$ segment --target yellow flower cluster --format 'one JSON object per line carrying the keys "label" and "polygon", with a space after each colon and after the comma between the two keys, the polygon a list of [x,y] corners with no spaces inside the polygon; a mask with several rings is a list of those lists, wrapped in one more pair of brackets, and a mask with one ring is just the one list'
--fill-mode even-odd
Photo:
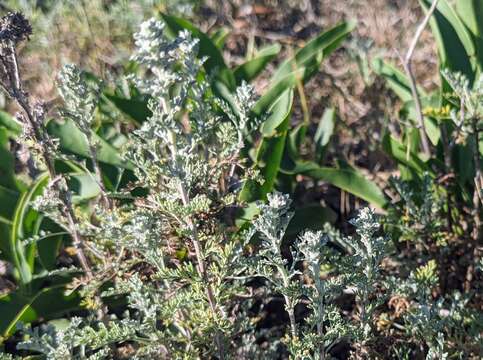
{"label": "yellow flower cluster", "polygon": [[445,106],[439,108],[435,108],[430,106],[424,108],[423,111],[423,115],[436,118],[445,118],[449,116],[450,115],[450,111],[451,109],[449,104]]}

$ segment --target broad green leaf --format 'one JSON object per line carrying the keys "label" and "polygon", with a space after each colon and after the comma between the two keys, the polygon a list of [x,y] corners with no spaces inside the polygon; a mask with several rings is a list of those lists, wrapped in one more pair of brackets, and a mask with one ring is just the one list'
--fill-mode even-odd
{"label": "broad green leaf", "polygon": [[327,146],[334,131],[335,126],[336,114],[335,109],[329,108],[324,111],[324,113],[319,123],[316,132],[314,136],[314,140],[316,147],[316,157],[317,161],[322,160],[325,154]]}
{"label": "broad green leaf", "polygon": [[387,200],[380,188],[373,182],[369,180],[356,169],[352,167],[346,166],[342,168],[320,167],[316,163],[310,162],[299,162],[293,171],[293,173],[307,176],[319,180],[325,181],[366,201],[383,209],[387,204]]}
{"label": "broad green leaf", "polygon": [[418,155],[411,151],[407,152],[407,147],[404,145],[391,135],[387,134],[383,139],[383,148],[385,152],[399,163],[410,168],[416,172],[420,176],[425,172],[433,173],[427,165]]}
{"label": "broad green leaf", "polygon": [[290,73],[285,77],[281,79],[276,83],[270,86],[270,88],[261,96],[253,107],[252,111],[255,116],[261,116],[267,113],[269,108],[278,100],[280,96],[290,89],[294,88],[302,75],[304,70],[300,69],[291,73]]}
{"label": "broad green leaf", "polygon": [[14,158],[10,151],[7,130],[4,128],[0,127],[0,185],[8,189],[15,191],[19,191],[19,185],[16,180],[15,176],[14,165]]}
{"label": "broad green leaf", "polygon": [[[376,58],[372,63],[372,67],[376,74],[383,77],[386,81],[390,89],[404,102],[411,101],[412,99],[412,95],[410,86],[410,82],[406,75],[396,67],[382,59]],[[423,89],[418,88],[419,95],[423,97],[427,96]]]}
{"label": "broad green leaf", "polygon": [[164,14],[161,15],[171,35],[174,36],[183,30],[187,30],[191,33],[193,37],[199,40],[199,56],[207,58],[203,65],[208,74],[216,74],[218,79],[220,79],[231,91],[235,90],[236,84],[233,74],[228,68],[225,63],[222,55],[219,49],[207,35],[197,28],[187,20]]}
{"label": "broad green leaf", "polygon": [[294,128],[290,130],[289,135],[287,139],[287,149],[286,153],[293,161],[297,161],[300,157],[300,149],[306,137],[307,127],[305,123],[300,123]]}
{"label": "broad green leaf", "polygon": [[457,181],[462,185],[470,183],[472,188],[474,184],[475,169],[473,161],[469,161],[472,159],[474,142],[473,138],[469,138],[467,144],[456,144],[454,147],[454,170],[457,175]]}
{"label": "broad green leaf", "polygon": [[301,78],[306,83],[317,71],[322,61],[333,52],[355,27],[355,23],[349,22],[343,22],[314,38],[301,49],[296,52],[293,58],[286,60],[277,70],[272,78],[272,82],[276,82],[283,78],[295,70],[302,68],[305,69]]}
{"label": "broad green leaf", "polygon": [[[61,148],[75,154],[85,158],[90,158],[90,155],[86,138],[70,119],[67,119],[62,123],[52,120],[48,122],[47,127],[49,133],[60,140],[60,144]],[[95,134],[93,134],[93,139],[100,144],[97,154],[97,160],[108,164],[127,169],[132,169],[131,165],[123,160],[116,149],[109,144],[104,140]]]}
{"label": "broad green leaf", "polygon": [[235,222],[237,227],[240,229],[244,227],[244,225],[247,226],[247,222],[249,224],[259,213],[259,209],[257,205],[256,201],[252,202],[247,203],[245,207],[239,209],[237,215]]}
{"label": "broad green leaf", "polygon": [[[466,75],[471,82],[474,80],[474,62],[476,53],[473,41],[470,34],[459,17],[457,16],[456,12],[447,0],[440,0],[438,4],[435,12],[430,21],[432,32],[436,39],[440,61],[441,68],[448,68],[455,72],[460,72]],[[421,5],[427,11],[431,4],[431,0],[420,0]]]}
{"label": "broad green leaf", "polygon": [[[50,271],[55,269],[58,255],[65,235],[68,235],[63,231],[59,231],[51,233],[44,236],[36,242],[38,255],[38,259],[41,264],[45,269]],[[52,226],[56,230],[60,230],[59,226]],[[50,219],[44,219],[44,222],[48,221]],[[43,229],[45,229],[44,223],[42,225]]]}
{"label": "broad green leaf", "polygon": [[480,0],[457,0],[456,3],[456,10],[459,17],[471,32],[476,36],[483,37],[483,21],[482,23],[483,15],[483,2]]}
{"label": "broad green leaf", "polygon": [[230,33],[230,32],[227,28],[223,27],[218,29],[211,35],[211,39],[212,41],[220,51],[222,51],[227,37]]}
{"label": "broad green leaf", "polygon": [[8,132],[6,128],[0,126],[0,247],[2,259],[11,260],[12,256],[10,244],[10,234],[13,216],[15,211],[15,207],[19,198],[22,189],[19,187],[15,177],[14,168],[14,159],[8,147]]}
{"label": "broad green leaf", "polygon": [[457,0],[456,3],[456,10],[460,18],[472,34],[474,39],[477,55],[477,59],[479,67],[479,72],[482,73],[483,69],[483,1],[479,0]]}
{"label": "broad green leaf", "polygon": [[325,223],[334,223],[337,218],[337,214],[330,208],[321,206],[317,204],[314,204],[295,209],[294,215],[289,224],[285,236],[288,237],[293,237],[299,235],[305,230],[309,229],[315,231],[323,229]]}
{"label": "broad green leaf", "polygon": [[135,99],[131,99],[123,98],[119,96],[111,94],[105,93],[103,95],[107,101],[111,102],[115,107],[135,121],[138,125],[143,123],[145,121],[151,116],[152,116],[152,112],[147,108],[147,102],[141,100]]}
{"label": "broad green leaf", "polygon": [[7,130],[9,137],[15,137],[21,134],[22,130],[22,125],[12,117],[9,113],[2,111],[0,111],[0,127],[3,127],[2,126]]}
{"label": "broad green leaf", "polygon": [[293,91],[286,90],[278,99],[268,110],[270,115],[264,122],[261,127],[260,131],[265,137],[269,137],[274,135],[277,129],[284,120],[288,117],[290,113],[292,108],[293,96]]}
{"label": "broad green leaf", "polygon": [[39,319],[45,319],[60,315],[69,311],[80,309],[80,299],[76,291],[68,295],[65,294],[65,283],[53,286],[44,288],[32,296],[27,296],[18,291],[16,291],[0,297],[0,314],[3,314],[0,318],[0,343],[3,342],[1,337],[6,338],[14,333],[16,326],[19,322],[30,323]]}
{"label": "broad green leaf", "polygon": [[[424,116],[423,120],[425,124],[426,133],[431,143],[436,147],[441,137],[441,132],[439,127],[437,123],[434,119]],[[413,121],[414,127],[418,122],[417,115],[413,99],[404,104],[402,112],[405,112],[407,118]],[[431,96],[421,98],[422,107],[423,109],[428,106],[435,107],[435,108],[439,107],[439,95],[440,94],[436,93]]]}
{"label": "broad green leaf", "polygon": [[293,91],[289,89],[284,92],[273,106],[272,121],[278,124],[275,135],[263,138],[258,149],[257,154],[256,164],[259,169],[264,180],[263,185],[251,180],[246,182],[240,194],[241,201],[251,202],[255,200],[264,199],[268,193],[273,190],[276,178],[279,172],[281,161],[283,156],[290,119],[290,111],[286,112],[287,108],[291,109],[293,98]]}
{"label": "broad green leaf", "polygon": [[441,137],[441,132],[440,128],[437,124],[436,120],[432,118],[424,117],[424,121],[426,132],[431,143],[436,147]]}
{"label": "broad green leaf", "polygon": [[100,193],[100,188],[99,186],[91,174],[82,173],[80,174],[69,174],[69,188],[73,191],[72,202],[77,203],[97,197]]}
{"label": "broad green leaf", "polygon": [[265,68],[270,61],[277,56],[281,48],[279,44],[275,44],[262,49],[257,53],[256,57],[238,66],[234,69],[233,73],[235,77],[237,84],[241,84],[242,80],[249,82],[257,77]]}
{"label": "broad green leaf", "polygon": [[10,234],[12,222],[13,213],[20,194],[18,192],[4,186],[0,184],[0,245],[1,255],[3,259],[12,260],[12,256],[10,244]]}
{"label": "broad green leaf", "polygon": [[47,184],[49,179],[48,175],[44,174],[37,179],[28,192],[23,193],[15,209],[10,236],[10,246],[12,259],[15,269],[18,273],[21,284],[26,285],[32,280],[33,268],[33,256],[35,252],[35,242],[26,247],[23,242],[27,237],[35,235],[35,230],[33,224],[40,215],[36,211],[31,208],[31,202],[42,193],[43,189]]}

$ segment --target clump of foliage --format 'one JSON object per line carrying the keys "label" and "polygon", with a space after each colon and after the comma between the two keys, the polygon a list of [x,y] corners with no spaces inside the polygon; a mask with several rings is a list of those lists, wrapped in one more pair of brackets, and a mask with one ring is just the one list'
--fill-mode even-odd
{"label": "clump of foliage", "polygon": [[[30,190],[8,169],[9,182],[0,183],[16,207],[12,219],[0,229],[11,241],[1,248],[13,265],[18,288],[0,299],[0,306],[10,312],[1,324],[6,350],[2,358],[33,355],[48,359],[168,358],[264,359],[268,358],[329,359],[344,353],[346,358],[476,358],[481,350],[481,314],[469,307],[473,294],[437,292],[440,281],[431,246],[448,224],[442,224],[439,202],[446,195],[428,173],[411,173],[415,178],[393,180],[401,201],[389,206],[388,216],[379,216],[370,208],[361,208],[352,221],[354,236],[343,236],[327,224],[314,231],[309,224],[292,228],[297,211],[288,195],[276,191],[284,175],[295,178],[297,173],[326,180],[378,204],[387,204],[381,192],[346,163],[335,169],[320,166],[320,156],[306,162],[298,153],[307,123],[288,133],[294,93],[322,61],[319,52],[332,49],[348,32],[344,25],[332,31],[339,34],[327,48],[316,48],[327,39],[323,35],[280,67],[269,90],[259,97],[248,82],[260,68],[257,61],[232,72],[222,60],[214,66],[215,47],[202,48],[210,40],[175,18],[164,16],[165,23],[154,18],[143,22],[135,36],[136,51],[130,60],[137,65],[127,80],[133,98],[127,99],[106,91],[103,82],[73,65],[66,65],[58,77],[58,88],[63,101],[58,120],[48,120],[49,109],[41,101],[33,101],[24,88],[18,65],[17,46],[31,35],[31,25],[21,13],[10,13],[0,20],[0,85],[21,110],[0,133],[4,151],[3,138],[23,142],[33,156],[36,174]],[[391,241],[386,231],[403,242],[413,238],[425,245],[427,260],[407,272],[390,268],[392,262],[400,260],[399,241]],[[121,116],[118,111],[105,116],[108,100],[137,120],[121,130],[97,122]],[[468,90],[459,79],[453,86],[470,113],[473,96],[465,97]],[[267,320],[266,309],[279,305],[280,322]],[[37,309],[46,320],[63,318],[64,322],[33,320],[28,313]],[[424,183],[425,194],[414,193],[411,181]],[[328,142],[321,129],[317,148],[323,152]],[[404,345],[380,346],[395,338],[404,339]],[[285,142],[291,159],[282,165]],[[364,188],[359,189],[341,175],[345,175]],[[133,104],[139,105],[142,112],[132,112]]]}

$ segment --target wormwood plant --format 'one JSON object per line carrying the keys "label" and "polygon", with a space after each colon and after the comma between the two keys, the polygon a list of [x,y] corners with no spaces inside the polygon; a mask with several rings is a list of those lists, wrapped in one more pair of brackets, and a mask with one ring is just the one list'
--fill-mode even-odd
{"label": "wormwood plant", "polygon": [[428,173],[424,173],[422,178],[420,191],[415,190],[413,184],[409,181],[405,181],[400,178],[390,178],[391,185],[396,191],[400,198],[390,209],[390,215],[386,220],[388,226],[388,230],[394,235],[394,240],[407,241],[427,249],[432,245],[444,245],[447,235],[445,231],[446,219],[444,199],[439,188]]}
{"label": "wormwood plant", "polygon": [[[235,278],[244,268],[242,253],[243,242],[229,236],[218,216],[234,201],[234,192],[238,187],[240,163],[238,153],[243,145],[241,139],[249,127],[247,114],[256,95],[247,84],[239,87],[231,107],[214,98],[200,72],[203,61],[196,58],[198,43],[184,31],[172,42],[164,37],[162,23],[153,19],[144,23],[135,38],[138,50],[133,59],[145,66],[145,77],[132,79],[138,87],[151,95],[149,106],[153,116],[133,133],[124,155],[132,165],[138,181],[134,186],[148,190],[146,196],[123,204],[114,201],[111,194],[107,194],[96,159],[98,145],[91,132],[94,111],[98,95],[96,89],[88,85],[84,73],[72,66],[66,66],[59,77],[60,91],[65,103],[62,114],[74,122],[85,137],[92,160],[93,177],[101,189],[101,203],[95,204],[93,214],[79,212],[73,205],[65,177],[55,170],[54,160],[68,160],[57,151],[56,142],[44,129],[44,109],[40,104],[33,108],[21,86],[14,45],[30,34],[30,26],[21,14],[11,14],[3,19],[2,57],[5,73],[3,87],[24,111],[23,121],[31,149],[37,151],[51,178],[51,182],[43,196],[36,200],[36,208],[69,230],[80,263],[86,276],[78,280],[87,308],[99,309],[99,319],[74,320],[66,331],[56,332],[50,327],[32,332],[32,338],[18,347],[43,353],[49,358],[100,358],[112,349],[112,343],[136,340],[136,357],[206,357],[216,354],[222,360],[231,345],[231,338],[241,322],[234,314],[236,302],[231,300],[244,292]],[[127,294],[132,315],[119,320],[110,319],[100,294],[102,285],[108,279],[115,280],[112,288],[101,296]],[[220,117],[220,104],[230,113],[227,118]],[[146,270],[137,269],[142,264],[148,265]]]}
{"label": "wormwood plant", "polygon": [[[138,88],[151,96],[148,106],[153,115],[130,135],[124,154],[137,179],[130,188],[144,189],[145,195],[139,197],[128,191],[117,194],[106,191],[97,157],[100,144],[92,133],[95,109],[99,96],[97,85],[89,83],[84,73],[72,65],[66,66],[59,76],[59,89],[64,102],[61,114],[76,124],[88,146],[91,163],[79,163],[100,188],[99,197],[86,212],[72,203],[66,175],[56,172],[55,161],[76,161],[57,152],[56,140],[43,130],[44,111],[32,110],[19,81],[3,85],[26,113],[31,148],[40,154],[41,165],[48,169],[51,180],[43,195],[35,200],[35,207],[69,231],[85,276],[74,280],[72,285],[83,296],[85,309],[97,310],[85,318],[72,318],[69,325],[61,330],[48,325],[33,329],[21,328],[26,338],[17,349],[36,352],[53,359],[117,357],[123,351],[136,358],[223,358],[262,356],[264,350],[238,342],[256,336],[247,313],[254,294],[246,279],[261,276],[269,281],[268,291],[282,295],[289,318],[290,335],[285,342],[293,358],[325,358],[330,347],[348,333],[349,323],[330,302],[343,286],[341,272],[328,281],[320,278],[321,267],[337,257],[327,245],[328,237],[322,233],[305,232],[292,248],[290,258],[284,257],[282,242],[292,215],[288,196],[277,193],[269,195],[267,204],[259,203],[260,215],[254,220],[248,236],[230,229],[229,207],[236,205],[236,194],[248,173],[239,155],[245,136],[255,126],[250,121],[249,111],[255,100],[255,92],[245,83],[238,88],[230,105],[212,94],[202,70],[203,60],[197,59],[198,43],[188,32],[181,32],[172,42],[164,36],[162,23],[153,19],[144,22],[135,37],[137,51],[133,59],[143,66],[143,75],[130,78]],[[370,211],[364,210],[355,222],[359,240],[351,271],[358,276],[362,326],[367,337],[371,313],[368,296],[375,281],[381,253],[373,234],[377,226]],[[16,74],[14,43],[4,46],[4,65],[10,72],[4,77],[11,82],[11,73]],[[127,312],[121,315],[109,310],[109,299],[115,296],[127,299]],[[309,303],[310,315],[303,326],[295,317],[295,307],[304,300]],[[245,246],[255,232],[260,234],[262,241],[257,252],[248,257]],[[12,27],[30,30],[26,21],[19,13],[4,20]],[[300,267],[305,262],[310,282],[304,286]]]}
{"label": "wormwood plant", "polygon": [[[304,231],[297,237],[289,236],[288,228],[294,215],[289,196],[276,192],[268,193],[267,200],[256,202],[256,215],[250,220],[237,218],[237,210],[246,205],[239,201],[239,192],[246,180],[263,181],[244,161],[242,153],[247,138],[255,139],[258,122],[250,112],[257,97],[252,87],[242,81],[233,94],[222,99],[210,86],[212,76],[203,66],[207,59],[198,57],[200,43],[184,30],[171,40],[166,37],[163,23],[153,18],[144,22],[135,37],[136,51],[132,58],[140,67],[128,80],[149,97],[148,107],[151,115],[135,129],[124,132],[123,164],[132,176],[121,186],[112,186],[101,160],[106,145],[95,132],[101,84],[73,65],[67,65],[58,76],[58,88],[64,103],[58,112],[63,121],[73,123],[84,146],[84,159],[60,152],[58,139],[46,130],[47,109],[44,104],[32,101],[23,88],[17,63],[16,46],[31,33],[30,25],[21,14],[10,14],[0,20],[1,86],[23,111],[18,117],[25,129],[24,141],[36,157],[38,169],[51,179],[41,195],[31,201],[32,205],[68,233],[76,261],[72,269],[57,269],[48,273],[50,282],[56,274],[71,274],[65,292],[82,298],[81,306],[72,311],[65,324],[45,322],[35,327],[19,325],[17,350],[49,359],[95,359],[118,358],[151,359],[260,359],[286,357],[293,359],[331,359],[338,345],[352,349],[352,358],[383,358],[371,347],[381,334],[375,328],[378,313],[390,291],[410,304],[397,325],[410,342],[410,350],[397,349],[399,356],[423,355],[430,359],[478,353],[477,342],[481,337],[477,314],[465,308],[470,299],[459,294],[433,299],[433,290],[437,282],[436,263],[431,261],[414,271],[397,286],[386,286],[383,259],[389,256],[388,238],[380,233],[379,219],[370,208],[363,208],[352,222],[355,228],[355,236],[343,238],[327,225],[322,231]],[[289,320],[268,330],[263,328],[261,306],[280,300]],[[401,194],[406,202],[423,203],[410,215],[428,226],[432,224],[432,198],[417,199],[400,183]],[[70,173],[64,168],[75,169],[96,191],[87,202],[72,201],[76,194]],[[350,299],[350,311],[340,305],[341,299]]]}
{"label": "wormwood plant", "polygon": [[[268,280],[274,291],[282,295],[289,318],[290,326],[290,335],[286,341],[290,353],[294,359],[310,358],[325,359],[328,351],[335,343],[345,338],[355,340],[362,343],[371,339],[374,309],[382,302],[370,298],[382,281],[380,273],[381,261],[387,255],[386,238],[375,235],[380,227],[372,210],[368,208],[363,209],[352,222],[356,229],[357,237],[344,239],[353,247],[353,255],[346,261],[342,260],[341,254],[329,246],[329,239],[333,244],[335,239],[327,232],[305,231],[290,250],[290,259],[283,256],[283,240],[287,226],[292,216],[290,209],[290,201],[286,195],[275,193],[268,196],[268,203],[259,205],[260,215],[253,223],[253,229],[262,235],[256,273]],[[357,323],[353,324],[341,316],[340,310],[332,303],[345,287],[350,287],[355,292],[360,309]],[[298,325],[295,316],[295,307],[302,302],[308,303],[309,313],[304,326]],[[297,266],[304,262],[309,282],[304,284],[301,278],[302,273]],[[330,269],[331,275],[323,280],[322,275],[323,266]]]}

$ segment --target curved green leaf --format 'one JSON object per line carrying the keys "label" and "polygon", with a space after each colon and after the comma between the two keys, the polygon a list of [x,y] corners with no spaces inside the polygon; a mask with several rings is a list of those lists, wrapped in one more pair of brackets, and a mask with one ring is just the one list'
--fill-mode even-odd
{"label": "curved green leaf", "polygon": [[15,137],[21,134],[22,130],[22,125],[12,117],[9,113],[2,111],[0,111],[0,127],[4,127],[7,131],[9,136],[11,137]]}
{"label": "curved green leaf", "polygon": [[103,94],[105,99],[110,102],[118,109],[123,113],[128,116],[135,121],[138,125],[141,124],[149,118],[152,114],[147,105],[147,102],[135,99],[131,99],[123,98],[119,96],[111,94],[105,93]]}
{"label": "curved green leaf", "polygon": [[217,29],[211,36],[210,38],[212,41],[220,51],[222,51],[227,37],[230,33],[230,32],[227,28],[223,27]]}
{"label": "curved green leaf", "polygon": [[[90,158],[90,154],[87,141],[83,134],[70,119],[67,119],[62,123],[52,120],[48,122],[47,127],[48,132],[54,137],[59,138],[61,149],[65,150],[85,158]],[[122,159],[117,150],[104,140],[94,133],[92,133],[94,140],[100,144],[97,154],[97,160],[108,164],[127,169],[131,169],[133,167],[128,163],[127,163]]]}
{"label": "curved green leaf", "polygon": [[[373,59],[372,66],[374,72],[385,79],[390,89],[404,102],[411,101],[412,99],[412,94],[410,86],[410,82],[406,75],[396,67],[393,65],[380,58]],[[418,87],[418,93],[423,97],[427,96],[424,90]]]}
{"label": "curved green leaf", "polygon": [[[455,72],[460,72],[466,75],[468,79],[472,82],[474,78],[474,67],[475,47],[470,34],[459,17],[457,16],[456,12],[447,0],[440,0],[433,16],[430,21],[431,28],[437,42],[441,68],[448,68]],[[420,0],[421,5],[427,11],[431,4],[432,0]]]}
{"label": "curved green leaf", "polygon": [[325,154],[327,146],[329,143],[330,139],[334,132],[336,116],[335,108],[329,108],[324,111],[324,113],[319,123],[316,132],[314,136],[314,140],[316,147],[316,157],[318,161],[322,160]]}
{"label": "curved green leaf", "polygon": [[416,173],[421,175],[425,172],[433,173],[430,168],[418,155],[411,151],[409,152],[407,151],[407,147],[400,142],[392,136],[387,133],[383,140],[383,148],[385,152],[399,163],[410,168],[416,172]]}
{"label": "curved green leaf", "polygon": [[278,174],[285,147],[287,132],[289,127],[290,117],[293,99],[293,90],[287,89],[273,105],[272,124],[277,124],[276,133],[272,136],[263,138],[257,152],[256,164],[259,169],[264,180],[263,185],[251,180],[246,182],[240,194],[240,200],[248,202],[265,198],[267,193],[272,191]]}
{"label": "curved green leaf", "polygon": [[[0,333],[3,338],[7,338],[14,333],[16,326],[19,322],[30,323],[40,318],[49,318],[55,316],[80,308],[80,299],[76,291],[68,295],[65,294],[65,285],[61,284],[53,286],[44,288],[32,296],[26,296],[18,291],[0,297],[0,312],[2,315],[0,318]],[[0,337],[0,344],[2,339]]]}
{"label": "curved green leaf", "polygon": [[479,0],[458,0],[456,3],[456,10],[460,18],[464,23],[474,37],[477,55],[477,59],[480,73],[483,72],[483,1]]}
{"label": "curved green leaf", "polygon": [[483,15],[483,2],[480,0],[457,0],[456,3],[456,11],[460,18],[465,24],[472,33],[476,36],[483,36],[483,21],[482,23]]}
{"label": "curved green leaf", "polygon": [[16,180],[14,169],[14,159],[8,147],[8,132],[5,127],[0,127],[0,212],[0,249],[4,258],[12,259],[12,256],[10,244],[10,232],[12,223],[12,219],[14,214],[16,205],[22,190]]}
{"label": "curved green leaf", "polygon": [[285,77],[281,79],[270,87],[258,100],[254,106],[252,111],[255,116],[261,116],[268,112],[269,108],[279,99],[281,95],[287,91],[294,88],[302,75],[304,70],[300,68],[299,70],[292,72]]}
{"label": "curved green leaf", "polygon": [[322,61],[333,52],[355,27],[355,23],[351,22],[342,22],[313,39],[302,48],[296,52],[293,58],[287,60],[278,68],[271,81],[276,82],[286,76],[291,72],[301,68],[305,69],[301,78],[304,82],[308,81],[317,71]]}
{"label": "curved green leaf", "polygon": [[280,125],[289,115],[292,109],[293,96],[293,92],[286,90],[273,104],[268,110],[269,114],[268,118],[265,120],[260,129],[262,134],[267,137],[273,136],[275,132]]}
{"label": "curved green leaf", "polygon": [[69,187],[73,193],[72,199],[73,203],[79,203],[83,201],[97,197],[100,193],[100,187],[91,174],[83,173],[77,174],[69,174],[69,181],[68,179]]}
{"label": "curved green leaf", "polygon": [[0,185],[15,192],[21,190],[15,176],[14,162],[14,158],[10,151],[9,146],[8,134],[5,128],[0,127]]}
{"label": "curved green leaf", "polygon": [[347,165],[341,168],[321,167],[312,162],[299,162],[291,173],[304,175],[315,179],[325,181],[364,200],[381,208],[384,208],[387,204],[387,200],[380,188],[373,182],[369,180],[356,169]]}
{"label": "curved green leaf", "polygon": [[[48,174],[44,174],[37,179],[29,191],[24,193],[20,199],[15,209],[10,236],[10,248],[14,265],[19,274],[21,284],[26,285],[32,280],[33,266],[33,257],[35,250],[35,243],[25,246],[22,242],[26,237],[34,235],[32,224],[39,215],[35,210],[31,209],[31,203],[33,199],[41,194],[49,179]],[[34,218],[26,219],[29,214],[33,214]],[[27,222],[28,219],[30,226]]]}
{"label": "curved green leaf", "polygon": [[324,229],[324,223],[334,223],[337,218],[337,214],[330,208],[321,206],[318,204],[314,204],[295,209],[293,218],[291,220],[287,228],[285,235],[287,237],[293,237],[299,235],[303,231],[309,229],[315,231]]}
{"label": "curved green leaf", "polygon": [[257,54],[256,57],[238,66],[234,69],[233,73],[235,77],[237,84],[241,84],[242,81],[246,81],[249,82],[258,76],[265,68],[268,63],[274,58],[275,58],[280,51],[281,47],[279,44],[275,44],[260,50]]}

